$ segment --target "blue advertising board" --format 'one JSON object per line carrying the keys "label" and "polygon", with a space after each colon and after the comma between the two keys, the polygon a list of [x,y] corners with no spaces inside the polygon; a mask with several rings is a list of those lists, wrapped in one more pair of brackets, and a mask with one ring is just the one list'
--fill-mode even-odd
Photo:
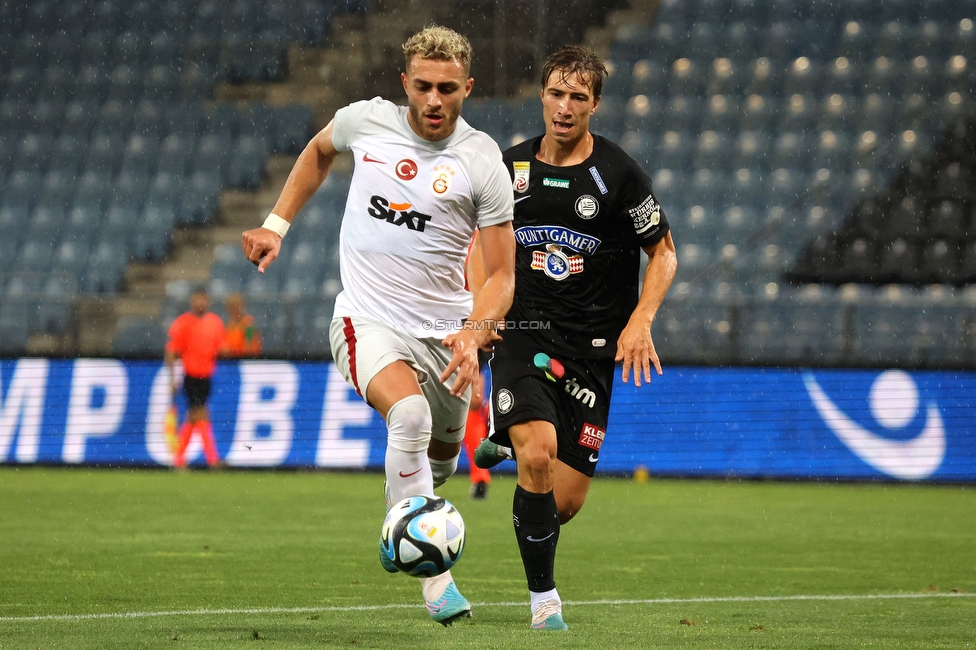
{"label": "blue advertising board", "polygon": [[[970,372],[670,367],[650,385],[639,388],[616,379],[610,420],[599,456],[598,473],[628,473],[641,466],[659,475],[976,481],[976,373]],[[161,362],[102,359],[57,360],[28,358],[0,361],[0,462],[147,466],[172,464],[172,455],[162,430],[170,399],[167,371]],[[220,456],[231,467],[383,468],[386,434],[382,419],[357,396],[330,363],[260,361],[222,362],[214,378],[210,410]],[[191,463],[202,464],[202,451],[196,439],[187,451]]]}

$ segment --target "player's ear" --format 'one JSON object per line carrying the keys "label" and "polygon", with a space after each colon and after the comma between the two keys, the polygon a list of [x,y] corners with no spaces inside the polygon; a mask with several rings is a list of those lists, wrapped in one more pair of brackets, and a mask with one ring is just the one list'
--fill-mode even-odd
{"label": "player's ear", "polygon": [[594,99],[594,104],[591,113],[595,113],[599,105],[601,97],[597,95]]}
{"label": "player's ear", "polygon": [[407,80],[408,78],[406,72],[401,72],[401,81],[405,92],[407,92]]}
{"label": "player's ear", "polygon": [[465,84],[465,93],[464,97],[467,98],[470,94],[473,88],[474,83],[474,79],[469,77]]}

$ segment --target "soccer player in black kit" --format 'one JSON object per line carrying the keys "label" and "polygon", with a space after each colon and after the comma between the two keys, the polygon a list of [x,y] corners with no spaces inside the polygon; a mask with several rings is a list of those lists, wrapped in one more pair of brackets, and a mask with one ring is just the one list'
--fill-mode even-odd
{"label": "soccer player in black kit", "polygon": [[[598,108],[606,67],[591,50],[567,46],[550,55],[543,70],[541,95],[546,133],[507,150],[503,156],[513,180],[517,248],[515,299],[489,365],[492,375],[490,438],[477,450],[476,463],[490,467],[514,453],[519,472],[513,504],[513,521],[531,597],[532,629],[567,630],[554,579],[554,561],[561,523],[569,521],[583,506],[606,432],[615,363],[622,362],[622,379],[626,383],[632,370],[636,386],[651,382],[651,368],[663,372],[651,338],[651,324],[675,275],[677,260],[668,222],[653,193],[650,180],[637,163],[613,142],[589,132],[589,118]],[[642,289],[638,292],[641,249],[649,258]]]}

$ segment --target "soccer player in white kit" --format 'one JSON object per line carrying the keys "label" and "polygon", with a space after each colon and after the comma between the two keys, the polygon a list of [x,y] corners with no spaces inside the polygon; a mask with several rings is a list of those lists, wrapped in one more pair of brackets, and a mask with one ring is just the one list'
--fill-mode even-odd
{"label": "soccer player in white kit", "polygon": [[[488,136],[470,127],[460,116],[463,99],[470,94],[474,81],[469,77],[471,46],[462,35],[435,25],[415,34],[403,45],[406,71],[401,75],[409,106],[402,108],[380,98],[357,102],[337,111],[333,120],[312,139],[297,161],[272,212],[262,227],[243,232],[242,249],[261,273],[276,259],[290,222],[320,186],[340,152],[352,150],[356,162],[340,233],[340,270],[343,290],[337,298],[330,334],[333,358],[349,384],[385,419],[389,433],[386,457],[387,507],[411,495],[429,495],[456,471],[473,383],[479,372],[477,352],[496,341],[495,322],[503,318],[511,305],[514,285],[513,199],[510,180],[497,146]],[[470,605],[457,589],[449,571],[433,578],[420,578],[424,601],[433,619],[446,625],[470,613]],[[464,261],[474,229],[478,228],[488,278],[475,301],[464,287]],[[388,572],[397,570],[381,552],[381,561]]]}

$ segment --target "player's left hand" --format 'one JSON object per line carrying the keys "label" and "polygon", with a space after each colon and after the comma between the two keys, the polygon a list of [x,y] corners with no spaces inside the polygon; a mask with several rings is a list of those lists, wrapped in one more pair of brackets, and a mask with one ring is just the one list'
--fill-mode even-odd
{"label": "player's left hand", "polygon": [[455,397],[461,397],[469,385],[473,385],[480,373],[478,358],[479,342],[480,334],[474,329],[463,329],[458,332],[445,337],[442,344],[453,351],[452,359],[440,377],[442,383],[446,382],[454,372],[458,370],[458,375],[450,391]]}
{"label": "player's left hand", "polygon": [[628,382],[632,367],[636,387],[641,387],[641,376],[647,384],[651,382],[651,371],[652,364],[658,375],[662,375],[663,371],[651,337],[650,326],[631,322],[623,330],[618,340],[615,361],[622,362],[622,379],[624,383]]}

